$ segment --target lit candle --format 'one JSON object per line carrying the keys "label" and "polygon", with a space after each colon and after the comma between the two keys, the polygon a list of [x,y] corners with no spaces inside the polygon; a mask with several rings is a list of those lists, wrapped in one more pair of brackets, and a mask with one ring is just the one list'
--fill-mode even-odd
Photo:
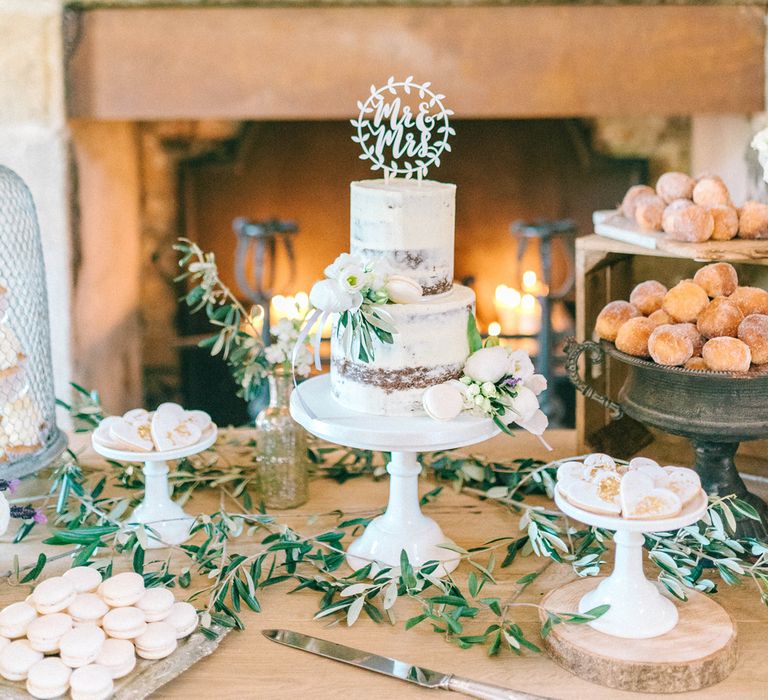
{"label": "lit candle", "polygon": [[520,305],[519,324],[519,334],[524,335],[535,335],[539,333],[541,326],[541,306],[536,297],[529,293],[525,293],[522,297]]}
{"label": "lit candle", "polygon": [[503,284],[496,286],[494,300],[494,304],[501,331],[507,335],[513,335],[518,333],[518,314],[521,301],[521,295],[519,291]]}

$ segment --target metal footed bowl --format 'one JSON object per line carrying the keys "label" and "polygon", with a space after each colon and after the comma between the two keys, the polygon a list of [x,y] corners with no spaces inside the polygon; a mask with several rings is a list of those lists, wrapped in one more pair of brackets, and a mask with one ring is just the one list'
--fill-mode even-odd
{"label": "metal footed bowl", "polygon": [[[711,495],[735,495],[748,501],[757,509],[763,519],[762,527],[757,523],[742,521],[739,534],[765,537],[768,530],[768,506],[756,496],[748,492],[736,468],[734,456],[740,442],[768,438],[768,371],[754,369],[746,373],[732,373],[689,370],[678,367],[668,367],[623,353],[608,341],[578,343],[572,339],[566,345],[568,377],[581,393],[605,406],[616,419],[625,414],[646,425],[690,439],[695,452],[695,468],[701,478],[704,489]],[[615,401],[600,394],[579,375],[578,360],[586,352],[593,363],[601,363],[607,355],[627,366],[627,375]]]}

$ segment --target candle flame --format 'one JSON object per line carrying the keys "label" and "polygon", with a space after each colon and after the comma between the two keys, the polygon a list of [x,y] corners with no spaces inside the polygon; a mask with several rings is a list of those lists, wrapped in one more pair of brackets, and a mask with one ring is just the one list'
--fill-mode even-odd
{"label": "candle flame", "polygon": [[488,336],[499,336],[501,332],[501,325],[497,322],[491,322],[488,327]]}

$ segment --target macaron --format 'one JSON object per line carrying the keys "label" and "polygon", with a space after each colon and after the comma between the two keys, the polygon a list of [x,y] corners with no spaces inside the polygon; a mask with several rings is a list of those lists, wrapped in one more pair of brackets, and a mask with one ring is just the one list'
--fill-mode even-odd
{"label": "macaron", "polygon": [[66,610],[71,617],[74,625],[89,624],[94,624],[101,627],[102,619],[109,611],[109,607],[96,593],[82,593],[78,594]]}
{"label": "macaron", "polygon": [[72,670],[56,657],[48,657],[34,664],[28,671],[26,687],[30,695],[41,700],[47,700],[64,695],[69,687],[69,682]]}
{"label": "macaron", "polygon": [[114,689],[114,685],[110,671],[105,666],[92,664],[76,669],[70,677],[70,687],[72,700],[106,700],[112,696]]}
{"label": "macaron", "polygon": [[136,662],[136,657],[134,645],[131,641],[122,639],[108,639],[104,643],[100,653],[96,660],[96,664],[103,666],[109,670],[113,679],[118,679],[128,674],[135,668]]}
{"label": "macaron", "polygon": [[50,654],[58,651],[61,638],[71,630],[73,626],[72,618],[67,613],[55,613],[48,615],[44,615],[37,618],[27,627],[27,638],[32,648],[37,651]]}
{"label": "macaron", "polygon": [[10,644],[11,640],[5,637],[1,636],[0,637],[0,651],[5,648],[8,644]]}
{"label": "macaron", "polygon": [[79,668],[93,663],[98,656],[105,640],[105,632],[94,625],[81,625],[76,627],[62,637],[59,644],[61,660],[68,666],[72,668]]}
{"label": "macaron", "polygon": [[107,635],[116,639],[134,639],[144,633],[147,628],[147,624],[144,612],[136,607],[129,606],[112,609],[103,617],[102,626]]}
{"label": "macaron", "polygon": [[175,602],[169,615],[165,618],[164,622],[171,625],[176,631],[176,638],[181,639],[191,634],[196,629],[198,622],[198,617],[194,606],[187,602]]}
{"label": "macaron", "polygon": [[25,636],[27,628],[32,621],[37,618],[37,612],[31,604],[24,602],[19,602],[9,605],[0,612],[0,635],[7,638],[12,639],[19,638]]}
{"label": "macaron", "polygon": [[33,649],[27,640],[16,640],[7,645],[0,653],[0,674],[4,678],[11,681],[21,681],[26,679],[29,669],[35,664],[43,659],[43,653]]}
{"label": "macaron", "polygon": [[163,620],[169,615],[175,602],[175,596],[170,590],[162,587],[151,588],[146,590],[141,599],[136,603],[136,607],[143,611],[147,622],[155,622]]}
{"label": "macaron", "polygon": [[83,566],[79,566],[68,570],[61,576],[71,582],[77,594],[95,592],[102,580],[100,572],[93,567]]}
{"label": "macaron", "polygon": [[137,655],[144,659],[155,660],[164,658],[170,655],[177,648],[176,632],[175,628],[166,622],[154,622],[148,624],[145,632],[134,640]]}
{"label": "macaron", "polygon": [[60,612],[66,609],[74,599],[76,594],[73,584],[68,580],[60,576],[56,576],[45,580],[38,584],[32,594],[35,607],[40,614],[50,614]]}
{"label": "macaron", "polygon": [[103,581],[98,588],[98,593],[104,601],[111,607],[122,607],[135,605],[144,593],[145,589],[143,577],[140,574],[132,572],[123,572]]}

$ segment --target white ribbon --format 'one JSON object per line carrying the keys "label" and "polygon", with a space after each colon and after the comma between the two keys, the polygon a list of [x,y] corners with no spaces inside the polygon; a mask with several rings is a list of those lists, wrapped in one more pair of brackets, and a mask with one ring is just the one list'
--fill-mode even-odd
{"label": "white ribbon", "polygon": [[318,370],[322,369],[320,354],[320,346],[322,335],[322,330],[326,321],[332,313],[316,308],[308,318],[300,331],[295,344],[292,355],[291,368],[294,387],[294,391],[302,408],[311,419],[317,418],[316,414],[311,410],[302,397],[297,380],[296,369],[296,363],[299,351],[303,346],[314,324],[317,323],[317,328],[314,339],[314,356],[315,366]]}

